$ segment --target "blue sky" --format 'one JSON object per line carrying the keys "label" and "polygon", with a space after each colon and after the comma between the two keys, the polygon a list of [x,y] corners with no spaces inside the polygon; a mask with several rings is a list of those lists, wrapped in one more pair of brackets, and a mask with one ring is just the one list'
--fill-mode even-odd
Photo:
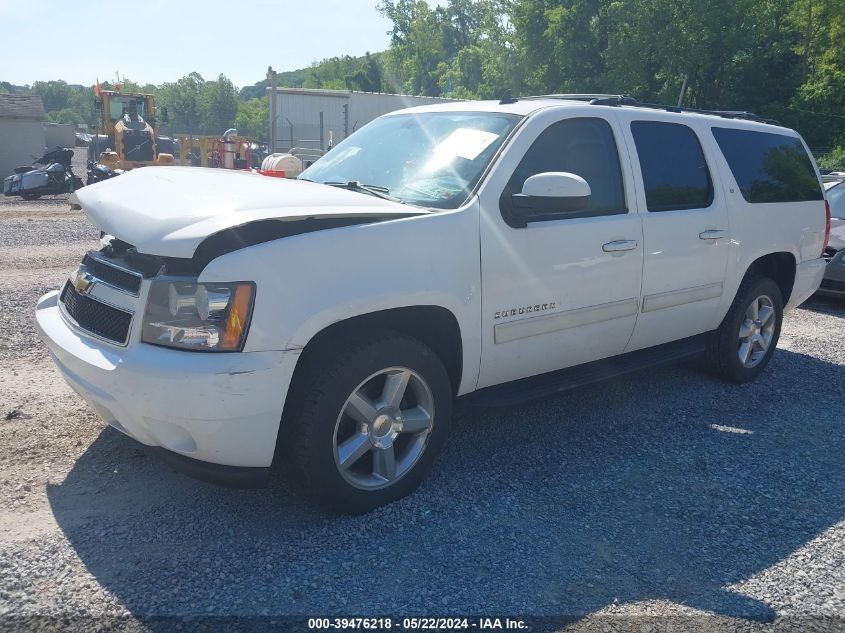
{"label": "blue sky", "polygon": [[37,0],[28,3],[17,0],[0,0],[0,80],[18,84],[61,78],[71,83],[92,84],[96,79],[113,80],[116,72],[137,82],[163,83],[197,70],[207,79],[225,73],[239,88],[264,78],[268,64],[281,71],[304,67],[320,59],[342,54],[359,55],[387,48],[389,24],[375,9],[378,0],[241,0],[237,2],[222,0],[187,1],[179,0]]}

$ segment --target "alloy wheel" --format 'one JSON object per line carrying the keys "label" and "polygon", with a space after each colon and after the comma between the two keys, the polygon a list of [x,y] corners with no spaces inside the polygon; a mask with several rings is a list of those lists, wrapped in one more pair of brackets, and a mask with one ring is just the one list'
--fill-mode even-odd
{"label": "alloy wheel", "polygon": [[739,328],[738,355],[741,364],[747,368],[751,368],[760,363],[765,356],[771,344],[774,334],[776,322],[774,305],[772,299],[766,295],[762,295],[753,300],[746,309],[745,316]]}
{"label": "alloy wheel", "polygon": [[424,452],[434,423],[434,400],[431,390],[425,380],[413,370],[402,367],[390,367],[375,373],[359,384],[346,401],[337,419],[334,436],[334,459],[339,472],[347,482],[360,489],[373,490],[386,487],[398,481],[412,469]]}

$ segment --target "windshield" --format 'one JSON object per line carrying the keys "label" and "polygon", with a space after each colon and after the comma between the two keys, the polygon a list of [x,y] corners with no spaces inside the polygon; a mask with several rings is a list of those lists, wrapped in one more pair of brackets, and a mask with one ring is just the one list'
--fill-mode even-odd
{"label": "windshield", "polygon": [[363,185],[386,189],[390,196],[410,204],[445,209],[455,209],[465,201],[497,151],[521,117],[507,114],[484,112],[438,112],[384,116],[375,120],[346,139],[301,174],[300,178],[322,183],[348,183],[354,181]]}
{"label": "windshield", "polygon": [[109,100],[109,116],[112,121],[118,120],[127,112],[131,109],[130,106],[134,103],[137,107],[138,114],[143,118],[147,117],[146,101],[142,98],[138,97],[111,96]]}

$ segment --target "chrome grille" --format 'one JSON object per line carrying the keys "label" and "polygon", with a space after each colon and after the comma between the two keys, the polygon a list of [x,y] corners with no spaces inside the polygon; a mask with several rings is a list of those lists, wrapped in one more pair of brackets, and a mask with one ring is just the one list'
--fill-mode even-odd
{"label": "chrome grille", "polygon": [[106,260],[93,256],[90,252],[82,259],[82,265],[95,277],[100,281],[119,289],[137,296],[139,293],[142,281],[142,274],[118,266]]}
{"label": "chrome grille", "polygon": [[120,345],[125,345],[128,340],[132,318],[132,313],[117,308],[85,295],[79,294],[69,280],[65,285],[60,296],[60,300],[66,312],[80,328],[89,332],[96,336]]}

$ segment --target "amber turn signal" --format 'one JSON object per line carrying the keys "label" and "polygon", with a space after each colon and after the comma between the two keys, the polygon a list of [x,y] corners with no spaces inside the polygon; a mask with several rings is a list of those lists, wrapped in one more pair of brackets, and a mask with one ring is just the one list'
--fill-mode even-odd
{"label": "amber turn signal", "polygon": [[238,285],[230,307],[227,321],[223,344],[223,349],[230,350],[236,350],[241,348],[243,343],[243,338],[247,330],[249,316],[251,312],[254,293],[254,285],[249,283]]}

